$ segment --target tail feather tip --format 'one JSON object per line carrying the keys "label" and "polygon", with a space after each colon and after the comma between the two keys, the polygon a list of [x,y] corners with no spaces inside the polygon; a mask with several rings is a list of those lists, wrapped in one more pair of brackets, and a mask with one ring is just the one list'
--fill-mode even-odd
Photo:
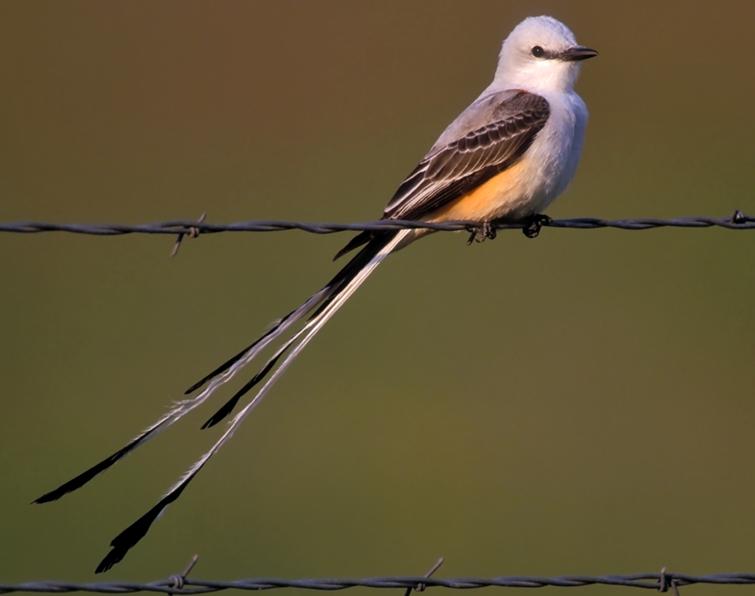
{"label": "tail feather tip", "polygon": [[125,553],[121,552],[117,548],[113,547],[111,551],[102,559],[95,569],[95,573],[98,574],[105,572],[109,570],[116,564],[121,561]]}

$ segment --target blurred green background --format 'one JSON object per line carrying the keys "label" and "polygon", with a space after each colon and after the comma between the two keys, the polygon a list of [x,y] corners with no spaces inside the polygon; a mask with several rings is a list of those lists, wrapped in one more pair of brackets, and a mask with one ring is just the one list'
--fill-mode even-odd
{"label": "blurred green background", "polygon": [[[515,232],[469,248],[461,234],[438,234],[391,259],[322,333],[230,443],[109,578],[151,579],[179,571],[194,552],[201,555],[196,577],[421,574],[442,554],[448,560],[439,575],[586,574],[673,570],[699,573],[755,569],[755,390],[755,234],[720,230],[546,231],[534,242]],[[592,111],[585,152],[576,181],[550,211],[553,216],[623,217],[730,214],[736,208],[755,213],[753,2],[421,1],[270,1],[248,2],[4,2],[0,4],[0,219],[135,223],[207,215],[211,222],[272,218],[344,221],[372,219],[447,123],[489,82],[502,38],[523,16],[548,13],[562,19],[602,56],[586,64],[578,88]],[[113,536],[142,513],[219,433],[197,428],[230,390],[81,491],[51,505],[31,506],[28,502],[103,457],[154,419],[188,384],[233,353],[332,274],[331,257],[348,237],[290,233],[204,236],[188,243],[170,260],[171,237],[0,236],[3,408],[0,438],[0,581],[53,578],[88,580]],[[755,594],[755,588],[705,588],[695,593]]]}

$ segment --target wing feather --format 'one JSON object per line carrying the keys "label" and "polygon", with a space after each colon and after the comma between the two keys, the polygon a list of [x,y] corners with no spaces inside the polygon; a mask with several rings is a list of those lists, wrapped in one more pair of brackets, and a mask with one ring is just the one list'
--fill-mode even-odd
{"label": "wing feather", "polygon": [[548,102],[541,96],[519,90],[490,95],[476,102],[451,125],[447,133],[459,130],[458,137],[444,140],[445,132],[439,142],[402,183],[385,209],[384,218],[397,219],[420,219],[428,213],[465,194],[517,162],[528,148],[545,125],[550,114]]}
{"label": "wing feather", "polygon": [[[433,211],[459,198],[516,163],[530,146],[549,118],[550,108],[546,98],[521,90],[509,90],[483,96],[466,109],[444,132],[425,157],[404,180],[385,209],[383,219],[421,219]],[[354,238],[335,255],[336,259],[376,237],[377,232],[363,232]]]}

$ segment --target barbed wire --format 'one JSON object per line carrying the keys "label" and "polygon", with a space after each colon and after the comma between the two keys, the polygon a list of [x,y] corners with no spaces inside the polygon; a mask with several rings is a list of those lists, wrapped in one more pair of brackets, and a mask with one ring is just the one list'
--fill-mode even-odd
{"label": "barbed wire", "polygon": [[0,593],[26,592],[47,593],[85,592],[90,593],[116,593],[155,592],[169,594],[203,594],[231,589],[246,590],[266,590],[290,588],[324,591],[332,591],[358,587],[378,589],[405,589],[408,593],[414,590],[421,591],[431,588],[442,588],[463,590],[490,587],[508,588],[577,587],[596,585],[627,587],[665,592],[696,584],[735,585],[755,585],[755,573],[722,573],[703,575],[672,573],[663,570],[659,573],[642,573],[623,575],[535,577],[527,576],[436,578],[425,576],[396,576],[330,579],[311,579],[257,578],[230,580],[211,580],[193,579],[180,575],[149,583],[122,582],[80,583],[60,581],[36,581],[13,584],[0,584]]}
{"label": "barbed wire", "polygon": [[[317,234],[328,234],[351,231],[383,231],[409,229],[428,229],[436,231],[478,231],[481,226],[473,222],[461,221],[434,223],[410,220],[385,220],[351,223],[329,223],[271,220],[259,220],[243,221],[224,224],[205,223],[203,214],[199,221],[178,220],[140,224],[86,224],[25,221],[0,223],[0,233],[34,234],[38,233],[59,232],[100,236],[117,236],[131,234],[161,234],[178,236],[235,232],[271,232],[296,230]],[[708,228],[715,227],[733,230],[755,230],[755,217],[736,210],[732,215],[725,217],[693,217],[621,219],[613,220],[590,217],[563,219],[550,219],[545,216],[523,221],[501,221],[492,223],[489,227],[494,230],[517,229],[537,233],[541,227],[568,229],[593,229],[610,228],[626,230],[642,230],[671,227],[682,228]]]}

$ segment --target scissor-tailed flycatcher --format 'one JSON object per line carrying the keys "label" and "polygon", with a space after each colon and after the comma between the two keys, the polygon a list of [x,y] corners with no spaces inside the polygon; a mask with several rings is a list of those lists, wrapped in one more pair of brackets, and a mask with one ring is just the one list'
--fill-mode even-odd
{"label": "scissor-tailed flycatcher", "polygon": [[[499,218],[523,219],[538,214],[562,192],[573,177],[580,156],[587,117],[586,105],[573,89],[582,61],[597,55],[597,51],[578,45],[571,31],[554,17],[530,17],[518,25],[504,41],[493,83],[450,124],[417,167],[400,186],[384,211],[383,219],[409,219],[436,222],[466,220],[484,226]],[[219,439],[150,510],[111,541],[112,548],[95,570],[100,573],[115,565],[142,538],[165,508],[176,500],[202,468],[233,434],[240,424],[315,335],[388,255],[430,232],[426,230],[361,232],[337,256],[361,247],[360,251],[321,289],[281,319],[260,338],[189,388],[186,395],[201,391],[176,403],[171,410],[120,450],[68,482],[35,500],[36,504],[52,501],[78,488],[207,400],[213,393],[278,339],[277,347],[260,371],[210,418],[202,428],[212,427],[231,413],[241,398],[264,381],[252,399],[234,416]]]}

